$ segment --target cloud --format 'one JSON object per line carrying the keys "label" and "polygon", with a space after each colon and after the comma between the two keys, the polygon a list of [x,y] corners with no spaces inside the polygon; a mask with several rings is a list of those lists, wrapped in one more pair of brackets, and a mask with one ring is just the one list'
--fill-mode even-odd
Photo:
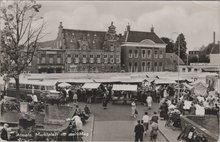
{"label": "cloud", "polygon": [[[85,5],[76,8],[70,12],[66,12],[59,10],[54,11],[50,11],[44,14],[44,18],[48,23],[47,29],[51,34],[46,39],[55,39],[57,35],[59,23],[62,20],[64,28],[75,29],[96,30],[107,31],[109,25],[113,20],[118,33],[123,33],[126,27],[127,23],[130,23],[132,30],[150,31],[151,24],[155,26],[155,31],[160,37],[164,36],[169,37],[175,40],[177,35],[173,34],[175,32],[184,34],[186,39],[187,45],[189,49],[198,49],[201,45],[206,45],[212,41],[212,32],[216,30],[216,36],[218,40],[220,36],[218,32],[220,31],[219,26],[220,26],[219,13],[217,10],[211,10],[207,9],[193,12],[194,13],[189,13],[186,8],[179,6],[165,5],[160,9],[153,10],[153,11],[140,14],[137,15],[135,19],[129,18],[129,11],[126,18],[119,17],[118,15],[111,13],[102,13],[93,5]],[[130,13],[133,11],[131,9]]]}

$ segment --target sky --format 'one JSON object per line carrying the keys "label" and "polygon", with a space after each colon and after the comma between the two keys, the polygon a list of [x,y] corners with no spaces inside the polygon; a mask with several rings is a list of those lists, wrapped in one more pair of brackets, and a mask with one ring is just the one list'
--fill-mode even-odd
{"label": "sky", "polygon": [[48,34],[43,40],[54,40],[57,36],[59,24],[61,20],[64,28],[72,29],[93,30],[107,31],[112,21],[116,27],[117,33],[124,33],[127,24],[129,23],[131,27],[131,30],[149,32],[152,25],[154,26],[155,32],[159,37],[168,37],[176,41],[177,34],[184,33],[188,50],[197,50],[203,45],[207,45],[213,41],[213,32],[216,31],[216,41],[220,41],[220,2],[216,1],[178,1],[38,1],[42,6],[39,15],[44,17],[44,19],[47,23],[46,30]]}

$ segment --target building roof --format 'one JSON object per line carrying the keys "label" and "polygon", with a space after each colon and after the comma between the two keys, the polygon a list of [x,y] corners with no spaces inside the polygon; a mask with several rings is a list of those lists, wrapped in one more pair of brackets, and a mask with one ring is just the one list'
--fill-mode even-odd
{"label": "building roof", "polygon": [[154,43],[165,44],[154,32],[150,32],[134,31],[125,32],[129,35],[124,35],[127,36],[127,41],[124,42],[140,42],[146,39],[148,39],[154,42]]}
{"label": "building roof", "polygon": [[65,41],[65,45],[69,48],[74,49],[78,49],[79,47],[80,41],[85,41],[85,44],[88,44],[88,47],[91,48],[102,49],[105,37],[106,32],[102,31],[95,31],[85,30],[67,29],[63,29],[63,33]]}

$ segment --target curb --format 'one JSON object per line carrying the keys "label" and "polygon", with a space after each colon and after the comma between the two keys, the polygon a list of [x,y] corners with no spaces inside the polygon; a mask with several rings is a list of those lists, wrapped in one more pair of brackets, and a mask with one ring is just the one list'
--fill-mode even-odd
{"label": "curb", "polygon": [[163,132],[159,129],[160,132],[164,137],[167,141],[168,142],[170,142],[168,138],[167,139],[167,135],[166,137]]}
{"label": "curb", "polygon": [[96,116],[92,115],[92,126],[90,130],[90,137],[89,141],[92,142],[93,140],[94,126],[94,117]]}

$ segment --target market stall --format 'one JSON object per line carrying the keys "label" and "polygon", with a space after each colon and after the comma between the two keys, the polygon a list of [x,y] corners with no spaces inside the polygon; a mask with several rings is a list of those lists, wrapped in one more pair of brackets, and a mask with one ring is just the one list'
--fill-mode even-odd
{"label": "market stall", "polygon": [[128,85],[124,84],[118,85],[120,84],[114,84],[112,90],[114,92],[112,96],[112,103],[118,102],[122,102],[125,103],[130,102],[134,99],[136,98],[137,92],[137,85]]}

